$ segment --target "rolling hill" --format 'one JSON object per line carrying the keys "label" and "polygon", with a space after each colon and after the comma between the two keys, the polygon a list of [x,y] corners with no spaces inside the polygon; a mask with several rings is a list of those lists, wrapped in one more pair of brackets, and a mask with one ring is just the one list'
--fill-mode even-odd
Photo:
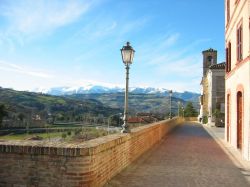
{"label": "rolling hill", "polygon": [[[129,111],[132,115],[138,112],[146,112],[159,113],[165,115],[170,112],[170,97],[162,94],[136,94],[130,93],[129,96]],[[106,106],[108,106],[112,108],[123,108],[124,106],[124,93],[106,93],[102,94],[79,94],[67,95],[63,97],[81,100],[89,99],[93,99],[98,101],[102,103]],[[179,98],[174,95],[171,100],[172,110],[173,113],[177,114],[178,112],[178,103],[179,101],[181,106],[185,106],[188,101],[191,101],[196,109],[197,111],[199,107],[198,102],[198,97],[194,97],[193,95],[189,96],[189,95],[185,96],[189,99],[186,100]]]}
{"label": "rolling hill", "polygon": [[0,104],[4,104],[8,113],[8,117],[5,118],[5,121],[9,121],[14,126],[21,126],[27,121],[34,123],[38,121],[42,123],[46,122],[49,118],[53,118],[53,120],[68,121],[74,121],[81,120],[83,115],[96,116],[100,115],[104,116],[108,116],[116,113],[121,112],[121,109],[108,107],[96,100],[92,99],[85,99],[81,100],[72,98],[68,98],[57,96],[52,96],[44,94],[29,92],[21,91],[17,91],[10,89],[0,88]]}

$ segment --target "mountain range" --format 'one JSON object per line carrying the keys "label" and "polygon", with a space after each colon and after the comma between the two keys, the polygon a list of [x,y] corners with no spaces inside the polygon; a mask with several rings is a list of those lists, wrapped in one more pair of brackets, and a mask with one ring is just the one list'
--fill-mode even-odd
{"label": "mountain range", "polygon": [[[11,90],[13,89],[0,88],[0,104],[4,104],[8,113],[7,121],[14,122],[11,124],[21,126],[30,121],[37,115],[44,122],[51,116],[55,116],[55,120],[66,121],[78,120],[86,115],[99,116],[97,115],[109,116],[123,111],[124,103],[124,89],[119,87],[107,87],[95,85],[90,85],[83,87],[56,87],[48,89],[37,89],[32,92]],[[147,87],[145,88],[139,87],[130,88],[129,99],[129,114],[134,115],[139,112],[147,112],[158,113],[164,115],[168,115],[170,108],[170,102],[169,91],[168,89]],[[175,92],[174,90],[171,100],[171,104],[172,112],[176,114],[178,113],[178,108],[186,105],[187,102],[191,101],[196,109],[197,111],[199,107],[199,94],[191,92]]]}
{"label": "mountain range", "polygon": [[[35,92],[46,94],[58,96],[62,96],[78,94],[105,94],[118,93],[122,93],[124,92],[124,88],[118,87],[117,86],[111,87],[90,84],[86,86],[70,87],[54,87],[46,89],[42,88],[37,88],[33,90],[30,91]],[[154,94],[166,96],[169,95],[169,90],[165,88],[142,87],[132,87],[129,89],[129,93],[134,94]],[[188,100],[190,100],[193,96],[196,100],[199,95],[200,94],[196,93],[186,91],[184,92],[173,92],[173,97],[177,97],[181,99]]]}
{"label": "mountain range", "polygon": [[[96,85],[90,84],[90,85],[78,87],[56,87],[48,89],[37,89],[32,91],[39,92],[45,94],[64,97],[79,100],[81,101],[90,99],[98,101],[108,107],[114,108],[118,108],[122,109],[124,106],[124,88],[118,87],[112,87]],[[142,87],[131,87],[129,91],[129,102],[130,112],[134,113],[141,112],[169,113],[169,106],[170,98],[169,96],[170,90],[164,88]],[[191,101],[196,109],[197,111],[199,108],[199,98],[200,94],[186,91],[184,92],[179,92],[173,91],[172,96],[172,108],[175,113],[177,113],[178,107],[178,102],[185,106],[188,101]]]}

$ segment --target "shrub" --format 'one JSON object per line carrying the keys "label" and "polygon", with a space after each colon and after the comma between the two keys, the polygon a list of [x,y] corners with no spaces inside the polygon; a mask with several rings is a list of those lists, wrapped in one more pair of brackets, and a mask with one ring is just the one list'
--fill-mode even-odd
{"label": "shrub", "polygon": [[64,140],[67,136],[67,134],[66,133],[62,133],[62,137]]}
{"label": "shrub", "polygon": [[81,129],[75,129],[74,134],[77,135],[81,133]]}
{"label": "shrub", "polygon": [[207,124],[208,122],[208,117],[207,116],[203,116],[202,121],[203,124]]}

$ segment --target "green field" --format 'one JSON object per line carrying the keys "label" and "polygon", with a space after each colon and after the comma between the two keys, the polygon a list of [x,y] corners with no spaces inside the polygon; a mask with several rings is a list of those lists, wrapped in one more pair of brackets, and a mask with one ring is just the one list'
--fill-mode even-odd
{"label": "green field", "polygon": [[108,131],[103,129],[89,128],[91,127],[88,128],[84,128],[70,129],[66,131],[62,132],[55,132],[41,133],[37,133],[27,134],[29,133],[21,134],[12,134],[1,136],[0,135],[0,139],[5,140],[28,140],[33,137],[38,137],[43,140],[52,140],[69,141],[84,141],[108,135],[109,134],[116,133],[112,131],[108,133]]}
{"label": "green field", "polygon": [[26,134],[13,134],[2,136],[0,136],[0,139],[9,140],[25,140],[30,138],[36,136],[42,137],[43,139],[52,138],[61,137],[63,133],[61,132],[54,132],[52,133],[42,133]]}

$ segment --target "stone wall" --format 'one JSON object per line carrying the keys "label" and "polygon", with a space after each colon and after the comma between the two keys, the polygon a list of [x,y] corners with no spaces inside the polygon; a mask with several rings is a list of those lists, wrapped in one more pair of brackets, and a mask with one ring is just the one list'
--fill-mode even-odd
{"label": "stone wall", "polygon": [[81,143],[58,143],[35,141],[0,141],[0,186],[11,187],[62,187],[92,186],[96,187],[104,185],[107,181],[123,169],[158,142],[172,129],[183,122],[183,118],[176,118],[169,120],[167,120],[136,128],[129,134],[116,134],[107,136]]}
{"label": "stone wall", "polygon": [[185,121],[198,121],[198,117],[185,117]]}
{"label": "stone wall", "polygon": [[208,111],[208,106],[209,94],[208,85],[208,81],[207,77],[203,77],[202,88],[203,86],[203,91],[202,95],[203,99],[203,103],[202,108],[203,106],[202,112],[203,110],[203,116],[208,116],[209,112]]}

